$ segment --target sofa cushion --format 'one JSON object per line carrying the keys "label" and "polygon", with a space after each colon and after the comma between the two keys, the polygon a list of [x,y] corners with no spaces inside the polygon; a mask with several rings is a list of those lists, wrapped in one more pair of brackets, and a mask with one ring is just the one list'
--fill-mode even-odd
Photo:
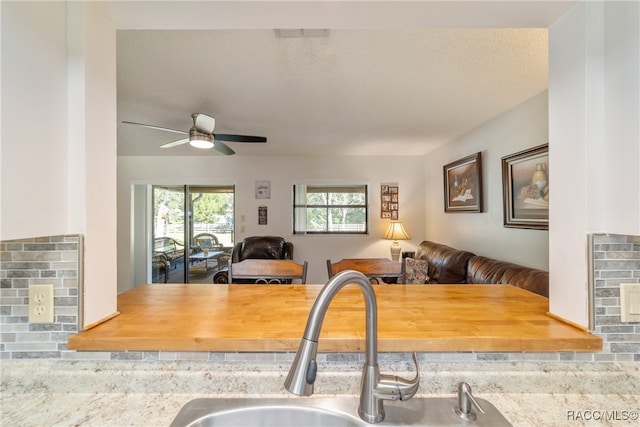
{"label": "sofa cushion", "polygon": [[475,256],[469,260],[467,270],[467,283],[484,284],[508,284],[548,297],[549,285],[549,273],[545,271],[531,268],[511,263],[480,256]]}
{"label": "sofa cushion", "polygon": [[416,258],[429,261],[428,274],[431,279],[429,282],[445,284],[455,284],[466,283],[467,277],[467,261],[475,255],[471,252],[458,250],[445,245],[429,241],[422,241],[418,247]]}

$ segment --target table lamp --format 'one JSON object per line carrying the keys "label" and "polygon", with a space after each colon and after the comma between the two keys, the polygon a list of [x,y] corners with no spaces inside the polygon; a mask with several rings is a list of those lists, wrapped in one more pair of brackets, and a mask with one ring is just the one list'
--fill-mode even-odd
{"label": "table lamp", "polygon": [[391,247],[390,245],[391,257],[392,261],[398,262],[400,258],[401,248],[397,240],[405,240],[410,239],[410,236],[408,235],[401,222],[392,220],[389,224],[389,226],[383,238],[387,240],[393,240]]}

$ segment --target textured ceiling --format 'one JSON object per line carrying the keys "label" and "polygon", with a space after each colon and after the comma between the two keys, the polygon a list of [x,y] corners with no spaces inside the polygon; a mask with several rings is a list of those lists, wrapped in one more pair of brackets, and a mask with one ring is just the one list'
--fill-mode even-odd
{"label": "textured ceiling", "polygon": [[468,131],[547,89],[547,28],[435,28],[337,29],[331,28],[327,37],[278,38],[274,29],[119,30],[117,35],[118,155],[222,155],[214,150],[198,150],[187,145],[161,150],[160,145],[179,138],[177,134],[120,123],[125,120],[188,131],[192,112],[204,112],[217,118],[215,132],[267,136],[268,144],[227,143],[240,155],[422,155]]}

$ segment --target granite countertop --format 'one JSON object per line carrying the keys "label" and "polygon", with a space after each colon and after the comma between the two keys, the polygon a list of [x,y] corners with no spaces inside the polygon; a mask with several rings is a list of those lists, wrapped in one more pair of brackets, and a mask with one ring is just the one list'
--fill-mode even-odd
{"label": "granite countertop", "polygon": [[[300,399],[287,393],[282,386],[289,364],[274,363],[267,366],[263,364],[196,362],[112,362],[22,361],[2,361],[2,423],[3,427],[54,426],[168,426],[184,404],[193,399],[204,397],[281,397]],[[475,395],[494,404],[514,426],[637,425],[637,420],[623,420],[624,416],[632,419],[640,410],[640,363],[577,363],[573,362],[527,363],[435,363],[420,364],[422,379],[419,395],[427,397],[453,396],[458,382],[465,381],[471,384]],[[316,386],[316,396],[357,395],[361,365],[357,363],[320,366]],[[411,377],[409,370],[403,363],[397,368],[381,365],[381,371]],[[585,419],[600,413],[593,411],[608,411],[615,419],[611,421]]]}

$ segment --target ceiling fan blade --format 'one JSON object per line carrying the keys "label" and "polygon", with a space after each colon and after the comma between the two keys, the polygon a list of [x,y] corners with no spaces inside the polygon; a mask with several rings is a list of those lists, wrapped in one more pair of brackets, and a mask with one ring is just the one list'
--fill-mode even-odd
{"label": "ceiling fan blade", "polygon": [[215,142],[214,140],[214,149],[226,155],[231,155],[235,154],[235,151],[225,144],[220,141],[216,140]]}
{"label": "ceiling fan blade", "polygon": [[126,121],[122,121],[122,123],[141,126],[153,129],[167,131],[182,134],[188,134],[188,132],[169,128],[152,125],[145,124],[141,123]]}
{"label": "ceiling fan blade", "polygon": [[182,139],[170,142],[160,146],[160,148],[169,148],[189,143],[189,138],[185,138],[187,139]]}
{"label": "ceiling fan blade", "polygon": [[228,134],[220,134],[217,133],[213,135],[215,140],[219,140],[231,142],[252,143],[267,143],[267,137],[255,136],[238,135]]}

